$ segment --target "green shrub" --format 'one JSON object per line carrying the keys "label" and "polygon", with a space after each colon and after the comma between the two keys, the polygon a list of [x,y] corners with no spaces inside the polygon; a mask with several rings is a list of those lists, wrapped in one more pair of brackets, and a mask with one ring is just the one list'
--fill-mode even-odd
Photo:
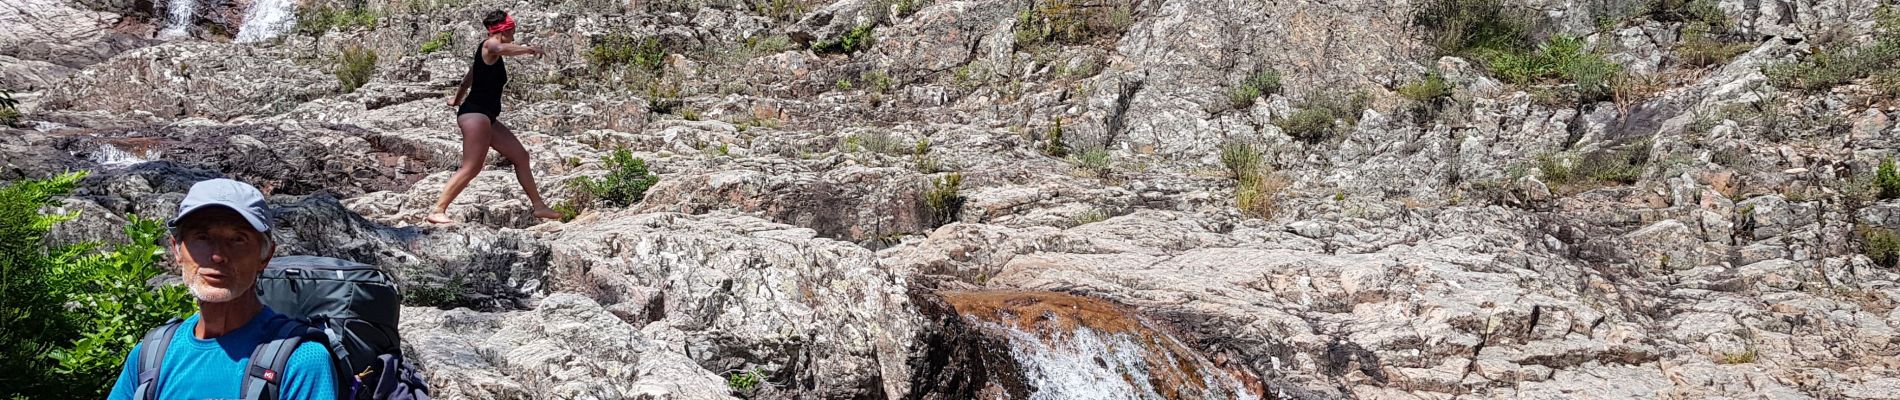
{"label": "green shrub", "polygon": [[873,36],[875,24],[865,24],[856,27],[837,39],[819,43],[813,45],[813,50],[820,53],[850,54],[871,47],[874,41]]}
{"label": "green shrub", "polygon": [[1106,149],[1100,148],[1089,148],[1080,153],[1075,156],[1073,161],[1076,165],[1079,171],[1086,175],[1091,177],[1102,178],[1108,177],[1111,169],[1110,160],[1110,154]]}
{"label": "green shrub", "polygon": [[1874,180],[1875,184],[1878,189],[1878,199],[1887,199],[1900,198],[1900,171],[1896,171],[1896,166],[1895,161],[1892,157],[1888,157],[1881,162],[1877,169]]}
{"label": "green shrub", "polygon": [[1045,142],[1041,149],[1043,154],[1052,157],[1064,157],[1068,155],[1069,149],[1064,140],[1064,134],[1061,121],[1058,119],[1048,131],[1045,138]]}
{"label": "green shrub", "polygon": [[659,39],[654,37],[638,38],[629,35],[616,33],[593,38],[588,57],[590,64],[598,68],[626,65],[641,71],[658,72],[662,70],[666,53],[665,49]]}
{"label": "green shrub", "polygon": [[1526,10],[1506,8],[1501,0],[1428,0],[1417,9],[1413,17],[1413,25],[1424,28],[1431,43],[1443,55],[1469,55],[1476,52],[1489,51],[1518,52],[1529,48],[1532,41],[1531,30],[1537,23],[1532,13]]}
{"label": "green shrub", "polygon": [[1335,134],[1337,127],[1337,118],[1330,109],[1322,108],[1308,108],[1296,111],[1285,117],[1280,118],[1276,122],[1286,134],[1296,139],[1310,143],[1322,142]]}
{"label": "green shrub", "polygon": [[923,193],[923,201],[926,207],[931,211],[937,226],[956,221],[966,199],[959,193],[962,177],[960,173],[949,173],[932,181],[930,187]]}
{"label": "green shrub", "polygon": [[1258,71],[1228,90],[1228,95],[1230,102],[1235,109],[1244,109],[1251,106],[1258,97],[1279,93],[1281,86],[1281,76],[1277,70],[1270,68],[1265,68]]}
{"label": "green shrub", "polygon": [[1041,0],[1033,2],[1018,12],[1014,30],[1016,48],[1024,49],[1046,43],[1081,44],[1117,37],[1133,23],[1134,2],[1123,0],[1093,1],[1085,0]]}
{"label": "green shrub", "polygon": [[792,22],[798,20],[812,8],[811,0],[750,0],[749,4],[755,12],[772,19],[784,22]]}
{"label": "green shrub", "polygon": [[1732,353],[1724,353],[1718,363],[1728,365],[1754,363],[1757,359],[1758,351],[1751,349],[1742,352]]}
{"label": "green shrub", "polygon": [[1227,142],[1219,146],[1221,163],[1228,171],[1230,177],[1238,181],[1246,177],[1257,175],[1259,167],[1263,165],[1263,152],[1248,143],[1240,142]]}
{"label": "green shrub", "polygon": [[1762,68],[1771,85],[1784,88],[1820,91],[1866,77],[1875,72],[1889,69],[1894,62],[1900,61],[1900,38],[1882,37],[1872,43],[1861,45],[1836,45],[1824,47],[1799,60],[1776,63]]}
{"label": "green shrub", "polygon": [[1410,100],[1421,103],[1435,103],[1452,95],[1452,86],[1444,79],[1443,75],[1437,72],[1432,72],[1419,80],[1404,85],[1398,88],[1397,92],[1402,96]]}
{"label": "green shrub", "polygon": [[58,204],[55,198],[68,193],[85,174],[80,171],[42,180],[24,180],[0,189],[0,327],[0,367],[8,372],[0,377],[0,398],[102,398],[132,346],[143,333],[169,319],[189,315],[194,307],[186,290],[179,286],[149,287],[145,282],[163,272],[157,265],[160,253],[158,240],[164,231],[159,222],[130,216],[125,232],[132,241],[105,248],[95,243],[50,248],[42,241],[53,225],[74,218],[76,214],[42,214],[42,208]]}
{"label": "green shrub", "polygon": [[1555,185],[1582,184],[1619,184],[1628,185],[1639,181],[1647,167],[1652,148],[1651,142],[1646,139],[1614,148],[1598,150],[1580,157],[1567,157],[1555,154],[1540,155],[1537,160],[1544,182]]}
{"label": "green shrub", "polygon": [[325,4],[298,10],[296,30],[308,35],[317,36],[332,30],[365,29],[374,27],[379,17],[379,13],[375,10],[365,6],[351,7],[332,7]]}
{"label": "green shrub", "polygon": [[570,222],[584,210],[572,200],[561,200],[550,207],[555,211],[561,214],[561,222]]}
{"label": "green shrub", "polygon": [[159,241],[166,231],[160,221],[130,216],[124,231],[131,241],[119,244],[109,251],[86,255],[63,265],[58,275],[78,285],[67,298],[68,303],[81,305],[74,311],[81,322],[78,328],[82,334],[67,348],[51,351],[48,356],[59,363],[55,371],[76,381],[94,383],[100,396],[108,388],[130,350],[145,332],[171,319],[187,317],[196,310],[194,301],[184,286],[172,285],[153,288],[146,283],[150,279],[165,272],[159,265],[161,250]]}
{"label": "green shrub", "polygon": [[1900,263],[1900,234],[1891,229],[1875,226],[1861,225],[1856,227],[1857,236],[1860,242],[1862,254],[1868,257],[1878,265],[1886,267],[1893,267]]}
{"label": "green shrub", "polygon": [[1721,40],[1708,24],[1700,22],[1688,23],[1682,30],[1675,48],[1679,60],[1685,65],[1703,67],[1720,64],[1752,49],[1753,45],[1749,43]]}
{"label": "green shrub", "polygon": [[1261,218],[1271,218],[1277,210],[1276,196],[1285,188],[1286,182],[1275,174],[1271,166],[1265,163],[1263,151],[1249,144],[1241,142],[1228,142],[1220,146],[1220,160],[1236,183],[1236,208],[1246,215]]}
{"label": "green shrub", "polygon": [[870,70],[860,74],[859,79],[868,89],[878,93],[887,93],[891,88],[895,86],[895,81],[888,73],[878,70]]}
{"label": "green shrub", "polygon": [[750,393],[759,387],[764,381],[764,377],[760,371],[756,369],[736,372],[727,377],[727,383],[730,389],[736,393]]}
{"label": "green shrub", "polygon": [[1652,3],[1649,12],[1650,19],[1662,22],[1676,22],[1699,23],[1725,32],[1730,25],[1728,19],[1715,0],[1659,0]]}
{"label": "green shrub", "polygon": [[408,285],[403,288],[403,305],[423,307],[450,307],[458,304],[469,292],[468,284],[462,277],[456,276],[443,281],[420,282]]}
{"label": "green shrub", "polygon": [[592,198],[619,207],[629,206],[642,200],[646,191],[660,179],[656,175],[650,173],[643,159],[633,157],[630,150],[622,148],[612,152],[604,162],[604,166],[608,169],[609,173],[600,179],[581,177],[575,179],[579,189]]}
{"label": "green shrub", "polygon": [[1894,62],[1900,61],[1900,10],[1890,5],[1882,5],[1875,11],[1876,29],[1871,42],[1862,44],[1840,43],[1822,46],[1811,54],[1798,60],[1776,63],[1763,67],[1763,72],[1770,84],[1776,87],[1819,91],[1867,77],[1877,72],[1889,71]]}
{"label": "green shrub", "polygon": [[448,32],[440,32],[432,39],[422,44],[419,51],[424,54],[432,53],[440,50],[452,43],[452,34]]}
{"label": "green shrub", "polygon": [[341,85],[344,93],[350,93],[367,83],[373,74],[378,57],[374,51],[364,47],[355,45],[342,49],[341,57],[334,73]]}
{"label": "green shrub", "polygon": [[1607,99],[1611,93],[1611,82],[1621,71],[1621,66],[1607,60],[1598,54],[1585,51],[1582,39],[1559,35],[1550,38],[1536,46],[1533,51],[1525,52],[1514,50],[1484,50],[1477,53],[1478,59],[1497,76],[1514,84],[1529,85],[1552,81],[1575,84],[1573,90],[1579,101],[1595,101]]}

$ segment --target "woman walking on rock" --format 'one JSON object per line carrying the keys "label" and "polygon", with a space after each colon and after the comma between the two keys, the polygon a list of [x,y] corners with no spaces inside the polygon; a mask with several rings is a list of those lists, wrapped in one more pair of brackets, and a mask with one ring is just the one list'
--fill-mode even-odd
{"label": "woman walking on rock", "polygon": [[482,170],[489,149],[493,148],[513,164],[517,178],[531,201],[533,216],[545,219],[560,218],[560,214],[547,206],[538,191],[533,177],[528,153],[509,127],[497,119],[501,109],[502,90],[508,79],[504,57],[542,54],[541,50],[529,46],[514,44],[515,20],[504,11],[497,10],[487,14],[483,22],[489,34],[474,53],[471,67],[454,96],[449,99],[449,106],[457,106],[457,122],[463,135],[462,154],[460,168],[450,179],[426,220],[438,224],[453,223],[445,212],[451,203]]}

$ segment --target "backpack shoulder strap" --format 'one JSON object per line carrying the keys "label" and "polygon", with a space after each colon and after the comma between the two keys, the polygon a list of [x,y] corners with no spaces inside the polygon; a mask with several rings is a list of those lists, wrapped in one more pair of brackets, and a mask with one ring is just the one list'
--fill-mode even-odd
{"label": "backpack shoulder strap", "polygon": [[138,383],[134,393],[134,400],[154,400],[158,398],[159,372],[171,341],[182,324],[181,320],[174,318],[164,324],[151,330],[141,339],[138,367]]}
{"label": "backpack shoulder strap", "polygon": [[252,400],[273,400],[278,398],[282,379],[292,354],[306,339],[322,333],[293,320],[279,319],[266,326],[264,331],[273,332],[274,339],[259,345],[254,349],[240,387],[241,399]]}

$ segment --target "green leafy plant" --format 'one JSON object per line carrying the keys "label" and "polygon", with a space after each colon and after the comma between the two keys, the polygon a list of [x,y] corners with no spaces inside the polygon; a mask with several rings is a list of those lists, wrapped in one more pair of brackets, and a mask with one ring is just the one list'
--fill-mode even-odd
{"label": "green leafy plant", "polygon": [[1346,128],[1358,123],[1358,118],[1370,99],[1365,93],[1356,93],[1349,96],[1339,96],[1327,95],[1317,96],[1304,102],[1291,114],[1278,118],[1275,122],[1283,131],[1293,138],[1310,143],[1317,143],[1329,140]]}
{"label": "green leafy plant", "polygon": [[1798,60],[1776,63],[1763,67],[1763,72],[1770,84],[1779,87],[1815,91],[1819,91],[1867,77],[1877,72],[1890,70],[1892,65],[1900,59],[1900,10],[1890,5],[1882,5],[1875,11],[1876,29],[1871,42],[1862,44],[1842,43],[1822,46],[1811,54]]}
{"label": "green leafy plant", "polygon": [[67,297],[69,303],[81,305],[76,310],[82,334],[69,347],[52,351],[47,355],[58,362],[55,372],[75,380],[96,382],[100,389],[107,388],[131,349],[144,332],[171,319],[189,316],[196,306],[185,287],[174,285],[154,287],[146,285],[149,279],[165,272],[159,266],[162,251],[158,242],[166,231],[160,221],[128,216],[128,225],[123,229],[130,241],[118,244],[108,251],[85,255],[62,265],[58,274],[78,286]]}
{"label": "green leafy plant", "polygon": [[403,303],[410,306],[431,307],[450,307],[457,304],[469,294],[468,284],[460,275],[449,278],[415,283],[404,287]]}
{"label": "green leafy plant", "polygon": [[1045,138],[1046,141],[1041,150],[1043,154],[1052,157],[1064,157],[1068,155],[1069,149],[1064,140],[1064,133],[1061,120],[1057,120],[1049,129]]}
{"label": "green leafy plant", "polygon": [[1875,186],[1878,188],[1878,199],[1887,199],[1900,198],[1900,171],[1896,171],[1896,165],[1895,160],[1891,157],[1886,158],[1878,165],[1874,179]]}
{"label": "green leafy plant", "polygon": [[871,47],[874,41],[873,32],[875,28],[875,24],[863,24],[848,31],[842,36],[833,40],[818,43],[813,45],[812,49],[817,52],[822,53],[849,54]]}
{"label": "green leafy plant", "polygon": [[300,9],[297,16],[296,30],[308,35],[317,36],[332,30],[366,29],[374,27],[381,14],[375,10],[366,6],[348,7],[334,7],[326,5],[317,6]]}
{"label": "green leafy plant", "polygon": [[582,192],[594,199],[616,206],[623,207],[639,202],[643,199],[646,191],[660,179],[656,175],[650,173],[644,160],[633,156],[630,150],[622,148],[612,152],[603,164],[610,173],[599,179],[584,177],[575,178],[574,182]]}
{"label": "green leafy plant", "polygon": [[923,201],[927,208],[931,211],[938,226],[956,221],[964,203],[965,199],[959,192],[962,179],[962,174],[952,172],[933,180],[930,187],[923,194]]}
{"label": "green leafy plant", "polygon": [[1683,64],[1698,67],[1704,67],[1722,63],[1750,50],[1754,46],[1746,41],[1724,40],[1709,24],[1701,22],[1693,22],[1686,25],[1681,31],[1679,40],[1675,47],[1678,58]]}
{"label": "green leafy plant", "polygon": [[727,377],[727,383],[730,389],[737,393],[750,393],[758,388],[764,381],[763,373],[756,369],[751,370],[739,371],[732,374]]}
{"label": "green leafy plant", "polygon": [[422,44],[419,51],[424,54],[432,53],[440,50],[449,45],[452,41],[452,35],[448,32],[440,32],[430,40]]}
{"label": "green leafy plant", "polygon": [[1894,230],[1882,227],[1867,225],[1856,226],[1856,235],[1859,240],[1862,254],[1874,261],[1878,266],[1893,267],[1900,264],[1900,236]]}
{"label": "green leafy plant", "polygon": [[1244,109],[1251,106],[1258,97],[1278,93],[1281,89],[1281,76],[1277,70],[1270,68],[1262,68],[1251,75],[1233,87],[1228,89],[1228,95],[1230,102],[1235,109]]}
{"label": "green leafy plant", "polygon": [[146,281],[163,272],[158,266],[161,253],[158,241],[165,231],[159,222],[129,215],[125,232],[130,241],[109,246],[97,243],[50,247],[42,240],[55,224],[75,218],[77,214],[44,214],[43,209],[57,204],[56,197],[67,194],[86,173],[76,172],[45,179],[22,180],[0,189],[0,327],[0,365],[7,373],[0,377],[0,398],[102,398],[132,346],[144,332],[172,318],[187,316],[194,308],[188,293],[180,286],[149,287]]}
{"label": "green leafy plant", "polygon": [[1089,148],[1074,156],[1073,161],[1079,172],[1086,176],[1100,178],[1105,178],[1109,177],[1111,172],[1110,157],[1110,153],[1104,148]]}
{"label": "green leafy plant", "polygon": [[1622,184],[1632,184],[1640,180],[1649,162],[1652,146],[1650,141],[1642,140],[1616,147],[1603,149],[1577,157],[1566,156],[1559,154],[1546,154],[1538,157],[1537,162],[1542,173],[1541,178],[1547,183],[1558,185],[1589,184],[1599,185]]}
{"label": "green leafy plant", "polygon": [[341,85],[344,93],[350,93],[367,83],[373,74],[378,57],[374,51],[364,47],[355,45],[342,49],[341,57],[334,73]]}
{"label": "green leafy plant", "polygon": [[1133,24],[1134,2],[1123,0],[1096,1],[1092,0],[1039,0],[1018,11],[1014,29],[1017,49],[1025,49],[1047,43],[1074,44],[1083,44],[1117,37]]}
{"label": "green leafy plant", "polygon": [[1418,80],[1399,87],[1397,91],[1400,95],[1415,102],[1424,103],[1435,103],[1452,95],[1452,87],[1444,78],[1442,74],[1434,71]]}
{"label": "green leafy plant", "polygon": [[665,48],[657,37],[639,38],[625,34],[614,33],[593,38],[588,54],[589,63],[598,69],[616,66],[625,65],[640,71],[655,72],[662,71],[666,54]]}
{"label": "green leafy plant", "polygon": [[1271,218],[1277,210],[1277,195],[1286,187],[1286,182],[1275,174],[1272,167],[1265,162],[1264,152],[1250,144],[1242,142],[1228,142],[1220,145],[1220,160],[1235,182],[1236,208],[1246,215],[1261,218]]}

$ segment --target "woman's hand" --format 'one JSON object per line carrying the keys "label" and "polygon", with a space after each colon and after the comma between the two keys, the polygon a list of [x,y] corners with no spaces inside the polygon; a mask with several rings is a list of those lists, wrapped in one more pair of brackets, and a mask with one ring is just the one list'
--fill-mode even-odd
{"label": "woman's hand", "polygon": [[451,107],[456,107],[461,104],[461,100],[460,96],[453,96],[448,99],[448,105]]}

